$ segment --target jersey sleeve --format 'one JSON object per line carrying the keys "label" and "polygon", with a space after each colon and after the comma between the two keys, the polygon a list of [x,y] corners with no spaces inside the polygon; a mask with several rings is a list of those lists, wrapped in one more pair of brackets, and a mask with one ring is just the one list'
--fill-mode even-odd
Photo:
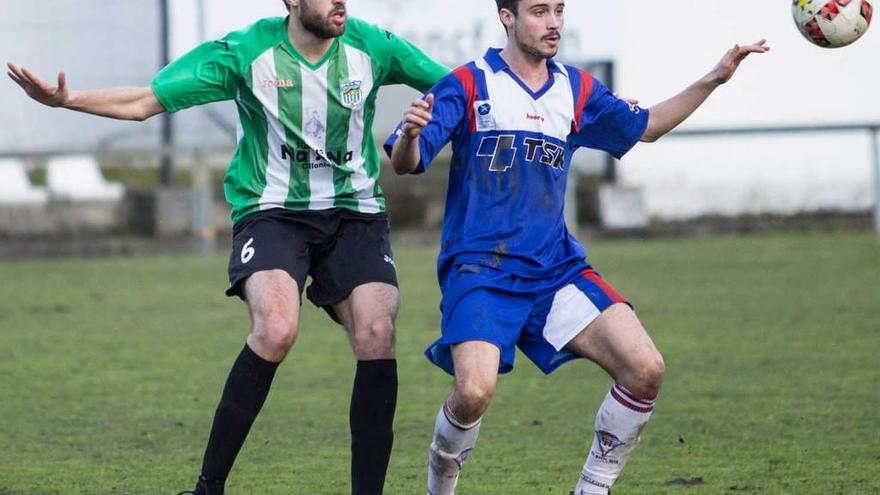
{"label": "jersey sleeve", "polygon": [[649,114],[648,110],[631,104],[615,96],[605,85],[585,72],[580,72],[583,80],[579,97],[586,101],[576,109],[575,122],[575,131],[571,138],[574,145],[605,151],[619,159],[637,144],[643,135],[647,127]]}
{"label": "jersey sleeve", "polygon": [[[450,75],[440,80],[429,92],[434,95],[434,106],[432,112],[432,119],[419,136],[420,162],[413,174],[419,174],[424,173],[445,145],[458,134],[465,123],[467,98],[464,88],[456,77]],[[388,156],[392,154],[393,146],[402,133],[402,122],[384,144],[384,148]]]}
{"label": "jersey sleeve", "polygon": [[236,51],[238,43],[226,39],[204,43],[162,69],[153,79],[151,86],[159,101],[168,112],[174,112],[194,106],[212,102],[233,99],[242,80],[241,68]]}
{"label": "jersey sleeve", "polygon": [[413,44],[386,31],[386,35],[389,39],[391,47],[391,56],[388,75],[384,84],[404,84],[423,92],[435,85],[438,81],[449,73],[449,68],[433,60]]}

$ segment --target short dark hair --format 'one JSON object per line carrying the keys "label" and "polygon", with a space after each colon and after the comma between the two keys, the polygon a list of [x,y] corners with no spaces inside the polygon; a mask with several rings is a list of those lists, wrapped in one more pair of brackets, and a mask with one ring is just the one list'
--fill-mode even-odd
{"label": "short dark hair", "polygon": [[[520,0],[496,0],[496,4],[498,8],[498,11],[500,15],[501,9],[507,9],[515,15],[517,14],[518,5]],[[508,30],[507,26],[501,21],[504,28],[507,33]],[[508,34],[509,37],[509,31]]]}
{"label": "short dark hair", "polygon": [[503,9],[507,9],[516,14],[517,10],[518,4],[520,0],[496,0],[497,7],[499,12]]}

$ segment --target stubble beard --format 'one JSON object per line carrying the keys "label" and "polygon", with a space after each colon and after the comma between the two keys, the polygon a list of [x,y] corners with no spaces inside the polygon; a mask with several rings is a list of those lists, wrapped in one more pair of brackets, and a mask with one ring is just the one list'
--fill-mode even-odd
{"label": "stubble beard", "polygon": [[555,48],[548,52],[542,51],[539,47],[542,42],[541,38],[534,44],[530,44],[523,40],[523,37],[519,36],[519,34],[515,29],[516,38],[516,42],[520,50],[530,57],[537,61],[543,61],[555,57],[558,52],[558,47]]}
{"label": "stubble beard", "polygon": [[323,39],[332,39],[340,36],[345,33],[346,25],[336,26],[330,19],[331,13],[324,17],[318,12],[310,9],[307,3],[303,3],[300,8],[300,21],[304,29],[316,37]]}

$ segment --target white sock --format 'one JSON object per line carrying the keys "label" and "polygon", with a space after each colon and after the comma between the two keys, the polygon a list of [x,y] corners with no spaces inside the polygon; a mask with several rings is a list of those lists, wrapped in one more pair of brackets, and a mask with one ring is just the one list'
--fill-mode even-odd
{"label": "white sock", "polygon": [[433,438],[429,452],[428,495],[453,495],[458,480],[462,465],[474,448],[479,432],[481,419],[469,424],[463,424],[452,415],[446,403],[439,411],[436,419]]}
{"label": "white sock", "polygon": [[653,410],[655,400],[640,399],[616,383],[608,393],[597,415],[595,426],[595,434],[590,451],[579,481],[574,491],[574,495],[606,495],[609,491],[632,454],[639,440],[640,433],[647,423]]}

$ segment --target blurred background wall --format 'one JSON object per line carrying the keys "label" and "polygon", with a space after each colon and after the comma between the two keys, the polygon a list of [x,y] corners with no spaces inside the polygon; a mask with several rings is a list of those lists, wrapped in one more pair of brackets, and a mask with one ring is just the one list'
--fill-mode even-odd
{"label": "blurred background wall", "polygon": [[[561,61],[582,66],[602,61],[609,70],[599,76],[623,95],[637,98],[647,107],[671,96],[707,72],[730,46],[766,37],[774,49],[769,54],[750,58],[729,85],[722,87],[687,123],[682,129],[777,127],[812,125],[880,123],[880,69],[875,62],[880,49],[880,37],[875,26],[854,46],[836,50],[816,48],[801,37],[791,19],[789,1],[746,0],[733,4],[719,0],[670,0],[665,2],[569,0]],[[816,212],[869,213],[874,202],[870,132],[860,129],[839,133],[828,132],[670,137],[655,144],[637,146],[613,171],[617,186],[637,191],[636,201],[624,204],[643,211],[645,218],[662,221],[769,214],[789,215]],[[100,0],[46,0],[38,2],[0,1],[0,58],[21,64],[52,81],[59,70],[67,70],[70,86],[81,88],[147,84],[160,66],[160,1]],[[71,152],[118,153],[155,148],[159,142],[160,119],[130,124],[44,108],[26,99],[10,80],[0,84],[0,154],[67,153]],[[350,13],[387,28],[421,46],[425,51],[452,66],[481,55],[487,46],[501,46],[505,38],[491,0],[348,0]],[[284,15],[281,0],[169,0],[172,60],[204,39],[215,39],[265,16]],[[229,101],[175,115],[175,145],[181,148],[209,153],[212,168],[222,169],[235,142],[231,132],[236,122],[233,105]],[[414,91],[399,87],[383,89],[374,133],[380,141],[389,133]],[[609,176],[605,156],[587,151],[576,156],[577,170],[586,177]],[[190,155],[179,157],[176,166],[185,168],[194,163]],[[138,166],[154,167],[157,159],[147,159]],[[396,179],[386,177],[393,191]]]}

